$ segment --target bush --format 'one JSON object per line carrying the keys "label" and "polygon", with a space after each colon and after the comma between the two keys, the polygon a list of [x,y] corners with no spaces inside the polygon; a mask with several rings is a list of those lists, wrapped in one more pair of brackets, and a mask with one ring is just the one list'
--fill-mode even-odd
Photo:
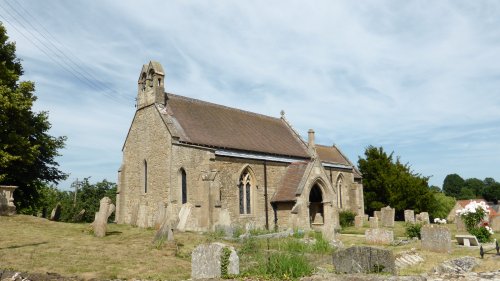
{"label": "bush", "polygon": [[353,226],[356,214],[354,212],[350,211],[341,211],[339,214],[339,218],[341,227],[346,227]]}
{"label": "bush", "polygon": [[421,239],[421,232],[422,224],[420,223],[410,224],[412,223],[406,223],[405,226],[406,231],[405,232],[408,238],[413,238],[417,237],[419,239]]}
{"label": "bush", "polygon": [[480,226],[482,227],[476,227],[469,230],[469,233],[472,235],[476,236],[476,237],[480,243],[484,243],[492,241],[491,240],[491,235],[492,235],[488,229],[484,226]]}

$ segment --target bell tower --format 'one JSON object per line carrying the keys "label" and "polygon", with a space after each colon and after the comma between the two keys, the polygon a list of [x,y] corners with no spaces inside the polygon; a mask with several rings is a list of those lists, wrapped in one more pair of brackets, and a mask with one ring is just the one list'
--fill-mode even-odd
{"label": "bell tower", "polygon": [[159,62],[151,61],[147,64],[143,65],[139,78],[138,83],[138,87],[137,102],[136,106],[138,110],[139,109],[148,106],[152,104],[159,103],[165,105],[166,103],[166,97],[164,89],[164,73],[163,68]]}

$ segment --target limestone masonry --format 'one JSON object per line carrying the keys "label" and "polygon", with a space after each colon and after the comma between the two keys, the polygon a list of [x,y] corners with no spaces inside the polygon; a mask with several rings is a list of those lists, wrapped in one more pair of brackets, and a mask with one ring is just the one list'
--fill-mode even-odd
{"label": "limestone masonry", "polygon": [[143,66],[139,77],[136,111],[122,150],[123,154],[122,164],[118,172],[117,222],[152,228],[159,215],[170,222],[177,223],[177,229],[197,231],[208,231],[220,226],[239,226],[243,228],[315,229],[332,238],[335,228],[339,227],[338,214],[340,210],[350,210],[363,216],[363,189],[360,173],[336,146],[315,145],[313,129],[308,131],[308,141],[303,140],[287,121],[282,113],[280,119],[164,92],[165,72],[158,62],[151,62]]}

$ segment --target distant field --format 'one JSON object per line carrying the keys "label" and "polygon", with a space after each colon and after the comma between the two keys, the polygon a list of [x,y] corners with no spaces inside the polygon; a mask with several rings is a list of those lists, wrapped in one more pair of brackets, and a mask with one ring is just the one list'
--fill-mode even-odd
{"label": "distant field", "polygon": [[[103,238],[96,238],[89,234],[89,224],[74,224],[48,221],[37,217],[19,215],[12,217],[0,217],[0,268],[35,273],[55,272],[64,276],[77,276],[87,279],[95,278],[100,279],[127,279],[178,280],[190,278],[191,267],[190,253],[198,244],[220,240],[220,234],[175,233],[178,250],[176,256],[166,247],[158,249],[151,244],[155,231],[151,229],[144,229],[123,225],[109,224],[108,235]],[[287,251],[296,254],[302,249],[296,238],[273,239],[268,245],[266,240],[224,243],[232,244],[240,253],[240,269],[247,277],[258,273],[261,262],[267,262],[266,253],[270,253]],[[452,255],[428,252],[420,250],[420,241],[412,241],[408,244],[399,246],[387,246],[396,254],[414,248],[426,261],[411,268],[401,270],[400,275],[410,275],[424,273],[442,261],[461,256],[479,257],[479,250],[459,247],[454,243]],[[365,245],[363,234],[366,229],[346,228],[339,237],[346,247],[353,245]],[[329,264],[331,260],[329,253],[320,248],[315,250],[311,248],[306,255],[314,266],[320,266],[329,271],[333,269]],[[500,260],[488,254],[475,271],[489,271],[498,269]],[[404,236],[404,223],[397,222],[394,230],[397,236]],[[454,235],[455,230],[453,225],[449,225]],[[500,239],[498,232],[494,237]]]}

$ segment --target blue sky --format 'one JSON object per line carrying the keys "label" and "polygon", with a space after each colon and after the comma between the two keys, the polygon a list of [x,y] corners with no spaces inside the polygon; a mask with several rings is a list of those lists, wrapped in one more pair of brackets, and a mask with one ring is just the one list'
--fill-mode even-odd
{"label": "blue sky", "polygon": [[166,91],[277,117],[282,109],[297,131],[305,137],[309,128],[315,129],[317,142],[328,145],[337,144],[354,163],[368,145],[381,146],[410,163],[414,171],[431,178],[430,184],[441,186],[446,174],[457,173],[463,177],[492,177],[500,181],[500,24],[500,1],[275,1],[30,1],[12,0],[0,2],[0,19],[7,28],[10,39],[17,43],[17,55],[23,60],[24,80],[34,80],[38,99],[35,109],[49,112],[53,135],[69,137],[59,160],[62,171],[70,173],[70,178],[59,186],[65,190],[74,179],[92,176],[91,181],[106,179],[116,182],[116,172],[121,162],[121,148],[134,113],[134,101],[141,65],[151,60],[160,61],[166,72]]}

